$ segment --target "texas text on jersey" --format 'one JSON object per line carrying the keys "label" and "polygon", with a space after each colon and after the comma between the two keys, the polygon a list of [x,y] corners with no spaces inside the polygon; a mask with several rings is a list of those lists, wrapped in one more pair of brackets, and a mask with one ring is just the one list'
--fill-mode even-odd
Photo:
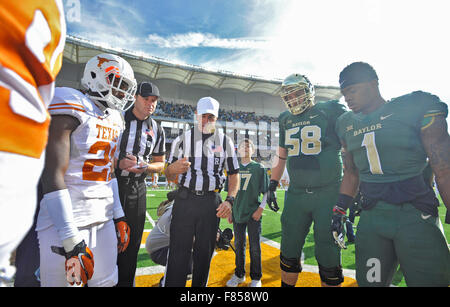
{"label": "texas text on jersey", "polygon": [[[103,112],[83,94],[75,89],[67,88],[56,88],[55,97],[49,107],[49,111],[52,116],[59,115],[69,115],[78,119],[81,125],[72,133],[72,138],[70,158],[71,162],[64,176],[64,180],[71,194],[71,198],[80,201],[72,201],[75,223],[79,227],[112,219],[112,200],[111,175],[113,159],[117,146],[118,138],[124,127],[122,117],[118,110],[108,109]],[[98,199],[96,203],[89,201],[94,198]],[[101,211],[99,206],[105,207]],[[37,226],[44,227],[44,223]]]}

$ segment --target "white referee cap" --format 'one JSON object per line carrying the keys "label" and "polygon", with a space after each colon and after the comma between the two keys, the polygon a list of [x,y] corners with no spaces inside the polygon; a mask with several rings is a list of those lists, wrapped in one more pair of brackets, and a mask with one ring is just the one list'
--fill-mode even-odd
{"label": "white referee cap", "polygon": [[197,106],[197,113],[198,115],[207,114],[212,114],[216,117],[218,117],[219,107],[219,102],[213,98],[211,97],[203,97],[198,101]]}

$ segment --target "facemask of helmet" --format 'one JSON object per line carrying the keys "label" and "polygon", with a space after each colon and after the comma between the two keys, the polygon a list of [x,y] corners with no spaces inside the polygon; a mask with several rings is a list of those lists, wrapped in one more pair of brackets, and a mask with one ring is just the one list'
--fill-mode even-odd
{"label": "facemask of helmet", "polygon": [[99,54],[88,61],[86,64],[83,77],[81,81],[83,87],[88,90],[87,96],[94,100],[102,102],[107,107],[119,110],[124,111],[131,107],[135,100],[134,96],[136,92],[137,84],[134,77],[134,73],[129,63],[122,58],[118,56],[110,54]]}
{"label": "facemask of helmet", "polygon": [[299,74],[292,74],[283,81],[280,94],[282,99],[285,103],[290,112],[294,115],[300,114],[312,105],[314,104],[315,91],[314,87],[307,77]]}

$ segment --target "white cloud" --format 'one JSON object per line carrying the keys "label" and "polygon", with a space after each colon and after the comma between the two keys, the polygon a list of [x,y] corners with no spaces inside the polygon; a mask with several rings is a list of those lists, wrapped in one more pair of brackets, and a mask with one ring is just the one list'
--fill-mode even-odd
{"label": "white cloud", "polygon": [[[270,78],[282,78],[294,72],[306,74],[316,84],[338,86],[338,75],[345,66],[356,61],[364,61],[370,63],[377,71],[380,81],[380,90],[386,100],[417,90],[427,91],[437,95],[450,105],[450,59],[450,45],[447,32],[450,27],[450,19],[448,15],[450,3],[446,1],[432,0],[426,2],[415,0],[344,0],[340,1],[330,0],[301,1],[295,0],[279,0],[275,6],[272,1],[254,0],[258,3],[254,14],[258,15],[258,10],[271,9],[273,13],[273,19],[255,23],[255,27],[261,30],[255,34],[264,38],[264,43],[253,50],[244,50],[226,58],[211,60],[201,65],[247,74]],[[450,123],[450,116],[446,119]]]}
{"label": "white cloud", "polygon": [[97,0],[98,3],[102,4],[103,8],[103,10],[107,10],[109,9],[105,7],[107,7],[114,12],[120,12],[120,17],[123,21],[124,20],[124,16],[130,16],[127,18],[130,18],[143,24],[145,23],[145,19],[142,15],[141,17],[140,11],[135,9],[124,2],[122,1],[118,1],[118,2],[111,0]]}
{"label": "white cloud", "polygon": [[210,33],[188,32],[190,33],[176,34],[165,37],[155,34],[148,35],[147,40],[148,43],[157,47],[164,48],[178,48],[201,47],[210,47],[228,49],[259,49],[264,48],[267,43],[265,40],[260,40],[241,38],[221,38]]}
{"label": "white cloud", "polygon": [[[248,37],[227,38],[211,33],[190,32],[163,36],[153,33],[144,38],[136,37],[132,29],[127,29],[123,16],[113,17],[108,26],[96,20],[93,12],[91,18],[83,18],[84,30],[80,35],[95,41],[106,42],[112,46],[133,50],[142,48],[156,56],[167,58],[173,61],[183,61],[183,48],[200,48],[209,47],[235,50],[234,54],[200,63],[191,63],[205,67],[270,78],[282,78],[294,72],[305,73],[315,84],[330,85],[338,85],[338,74],[348,64],[355,61],[365,61],[374,66],[380,78],[380,87],[386,99],[419,89],[431,92],[441,97],[445,101],[450,102],[450,91],[448,74],[450,70],[448,34],[450,27],[450,19],[448,15],[450,3],[442,0],[430,0],[426,3],[418,0],[311,0],[253,0],[253,7],[245,22],[249,25]],[[103,1],[116,9],[123,6],[113,2]],[[133,18],[140,19],[139,12],[130,11]],[[268,11],[271,17],[267,18]]]}
{"label": "white cloud", "polygon": [[282,78],[293,72],[305,73],[317,84],[330,85],[338,85],[338,73],[347,65],[355,61],[365,61],[373,65],[379,74],[381,91],[387,99],[418,89],[436,93],[442,100],[450,102],[450,91],[448,74],[450,70],[448,34],[450,27],[450,19],[448,15],[450,5],[447,1],[433,0],[426,2],[415,0],[344,0],[340,1],[330,0],[300,1],[296,0],[281,0],[275,5],[269,1],[257,1],[258,9],[273,9],[273,18],[257,25],[261,28],[257,35],[265,38],[264,43],[257,48],[249,51],[245,50],[237,56],[212,61],[207,64],[233,71],[263,76]]}

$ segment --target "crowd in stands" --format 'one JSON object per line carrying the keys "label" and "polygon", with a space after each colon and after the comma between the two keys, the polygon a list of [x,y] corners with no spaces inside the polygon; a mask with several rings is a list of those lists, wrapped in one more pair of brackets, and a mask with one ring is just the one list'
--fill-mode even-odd
{"label": "crowd in stands", "polygon": [[153,114],[155,116],[171,117],[181,119],[193,119],[195,108],[194,106],[183,104],[177,104],[159,99],[156,110]]}
{"label": "crowd in stands", "polygon": [[[156,116],[169,117],[181,119],[193,119],[194,117],[195,107],[190,105],[184,104],[178,104],[171,102],[164,101],[163,99],[160,99],[158,103],[157,107],[153,115]],[[244,123],[253,122],[257,123],[262,122],[275,122],[278,120],[276,117],[272,117],[265,115],[258,115],[254,112],[247,112],[226,110],[220,109],[219,112],[219,116],[218,120],[227,122],[236,121],[240,121]]]}

